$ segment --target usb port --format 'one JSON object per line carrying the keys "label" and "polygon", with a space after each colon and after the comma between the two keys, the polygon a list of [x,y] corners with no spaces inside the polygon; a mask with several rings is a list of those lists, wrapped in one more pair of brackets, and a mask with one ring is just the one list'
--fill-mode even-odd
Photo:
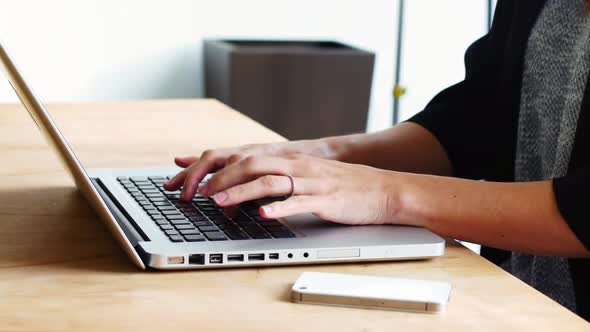
{"label": "usb port", "polygon": [[221,264],[223,261],[223,255],[221,254],[210,254],[209,257],[209,263],[212,264]]}
{"label": "usb port", "polygon": [[203,254],[193,254],[189,255],[189,264],[196,265],[204,265],[205,263],[205,255]]}
{"label": "usb port", "polygon": [[242,254],[231,254],[227,256],[228,263],[230,261],[243,261],[244,259],[244,255]]}
{"label": "usb port", "polygon": [[251,261],[263,261],[264,259],[264,254],[262,253],[258,253],[256,254],[249,254],[248,256],[248,260]]}
{"label": "usb port", "polygon": [[269,259],[274,260],[279,259],[279,254],[277,253],[270,253],[269,255]]}

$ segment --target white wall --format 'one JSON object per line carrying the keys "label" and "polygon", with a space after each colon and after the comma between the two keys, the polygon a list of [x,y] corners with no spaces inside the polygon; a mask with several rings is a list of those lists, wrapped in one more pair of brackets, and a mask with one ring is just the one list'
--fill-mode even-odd
{"label": "white wall", "polygon": [[447,0],[443,1],[429,0],[406,0],[407,18],[405,22],[406,41],[404,45],[402,57],[403,64],[402,83],[407,89],[406,95],[400,101],[400,120],[406,119],[418,111],[422,110],[434,95],[441,90],[462,80],[464,76],[464,54],[468,46],[487,32],[487,1],[459,0]]}
{"label": "white wall", "polygon": [[[202,96],[202,72],[201,39],[207,37],[306,39],[335,39],[373,51],[377,53],[369,127],[373,131],[390,125],[397,10],[397,1],[387,0],[191,0],[144,1],[134,0],[0,0],[0,37],[9,48],[17,63],[39,95],[47,102],[163,98],[188,98]],[[441,88],[461,78],[463,74],[462,60],[465,47],[484,32],[484,0],[407,0],[407,31],[403,83],[408,86],[408,94],[402,102],[403,119],[417,111]],[[13,102],[17,100],[5,81],[0,81],[0,102]]]}

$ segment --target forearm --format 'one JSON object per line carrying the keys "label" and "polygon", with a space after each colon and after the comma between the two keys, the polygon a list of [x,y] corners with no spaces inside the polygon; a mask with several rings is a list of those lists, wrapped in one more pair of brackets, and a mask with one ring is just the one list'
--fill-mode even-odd
{"label": "forearm", "polygon": [[399,186],[399,219],[406,223],[424,226],[441,235],[504,249],[544,255],[556,255],[568,257],[590,257],[590,254],[572,232],[558,210],[550,181],[522,183],[506,183],[475,181],[444,177],[407,174],[398,174],[403,184]]}
{"label": "forearm", "polygon": [[334,159],[349,163],[362,164],[378,168],[405,172],[444,175],[451,175],[451,166],[445,151],[436,138],[424,128],[414,123],[403,123],[389,129],[374,133],[333,137],[325,139],[333,154]]}

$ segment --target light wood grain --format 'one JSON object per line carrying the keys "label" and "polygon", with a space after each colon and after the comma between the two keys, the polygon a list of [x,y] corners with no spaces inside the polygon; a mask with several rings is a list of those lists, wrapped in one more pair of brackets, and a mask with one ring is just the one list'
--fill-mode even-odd
{"label": "light wood grain", "polygon": [[[169,331],[174,330],[317,331],[577,331],[590,329],[586,322],[538,292],[461,246],[450,244],[444,257],[428,261],[235,269],[192,272],[141,272],[131,264],[80,196],[26,113],[20,105],[0,105],[0,331]],[[86,167],[153,166],[170,163],[173,156],[197,154],[206,148],[282,140],[280,136],[216,102],[208,99],[59,105],[48,105],[50,110]],[[294,304],[289,302],[288,294],[290,286],[302,271],[324,271],[386,276],[448,280],[454,285],[448,312],[437,315]]]}

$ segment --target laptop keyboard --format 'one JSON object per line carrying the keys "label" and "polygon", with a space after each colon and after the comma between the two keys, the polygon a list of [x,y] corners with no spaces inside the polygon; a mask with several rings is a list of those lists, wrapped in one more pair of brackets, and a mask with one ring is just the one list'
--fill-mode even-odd
{"label": "laptop keyboard", "polygon": [[[166,236],[173,242],[190,242],[288,238],[293,238],[297,236],[278,220],[262,218],[258,213],[259,203],[253,201],[243,203],[237,206],[223,208],[216,205],[212,199],[197,194],[190,202],[183,202],[179,200],[180,191],[169,192],[164,189],[163,184],[168,181],[168,177],[158,176],[148,177],[117,177],[118,181],[159,227]],[[261,204],[266,204],[275,199],[262,199]]]}

